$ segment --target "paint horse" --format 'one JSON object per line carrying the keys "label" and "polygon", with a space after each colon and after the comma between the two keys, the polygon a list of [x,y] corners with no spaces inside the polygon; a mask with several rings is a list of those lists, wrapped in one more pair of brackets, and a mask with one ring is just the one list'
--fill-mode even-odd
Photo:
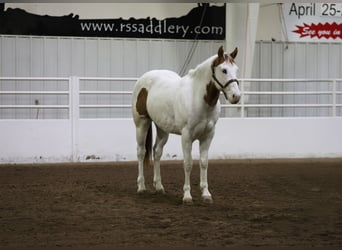
{"label": "paint horse", "polygon": [[139,78],[134,88],[132,102],[132,112],[136,130],[138,169],[138,176],[137,180],[138,194],[145,191],[144,167],[148,166],[151,159],[152,149],[152,121],[156,127],[156,140],[153,147],[154,171],[153,184],[157,192],[164,193],[160,170],[160,161],[164,147],[170,133],[181,135],[182,151],[183,151],[185,180],[183,188],[183,204],[192,204],[190,177],[192,166],[192,145],[195,140],[199,140],[200,160],[200,186],[203,202],[212,204],[212,196],[208,188],[207,176],[208,162],[208,151],[215,132],[215,125],[219,117],[220,111],[219,97],[221,92],[230,103],[235,104],[239,102],[240,98],[239,82],[237,78],[238,68],[234,61],[237,54],[237,48],[229,54],[225,53],[221,45],[216,56],[212,56],[191,70],[183,78],[171,71],[165,70],[153,70],[146,73]]}

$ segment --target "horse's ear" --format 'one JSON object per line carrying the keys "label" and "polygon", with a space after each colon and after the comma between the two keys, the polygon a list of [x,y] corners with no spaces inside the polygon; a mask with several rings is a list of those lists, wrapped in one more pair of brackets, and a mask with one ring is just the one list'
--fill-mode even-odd
{"label": "horse's ear", "polygon": [[218,56],[219,58],[223,58],[224,56],[224,51],[223,46],[221,46],[218,51]]}
{"label": "horse's ear", "polygon": [[230,53],[230,55],[234,60],[235,58],[236,57],[238,52],[238,48],[236,47],[233,52]]}

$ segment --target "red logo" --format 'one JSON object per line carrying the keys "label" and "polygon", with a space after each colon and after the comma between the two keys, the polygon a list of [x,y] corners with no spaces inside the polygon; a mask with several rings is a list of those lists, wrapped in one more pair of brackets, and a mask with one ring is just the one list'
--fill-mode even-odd
{"label": "red logo", "polygon": [[342,39],[342,24],[338,24],[335,22],[331,23],[323,23],[325,24],[320,23],[316,24],[312,23],[309,25],[303,22],[303,26],[297,25],[296,24],[297,29],[292,31],[293,32],[300,34],[300,38],[305,37],[315,38],[316,37],[319,39],[323,38],[330,39],[330,38],[335,39],[337,38]]}

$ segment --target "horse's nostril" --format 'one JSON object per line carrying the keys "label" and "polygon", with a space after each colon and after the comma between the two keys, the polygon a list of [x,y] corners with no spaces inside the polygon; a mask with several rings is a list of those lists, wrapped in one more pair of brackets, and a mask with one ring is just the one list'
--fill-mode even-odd
{"label": "horse's nostril", "polygon": [[232,98],[231,103],[234,104],[238,103],[240,100],[240,95],[238,94],[232,94]]}
{"label": "horse's nostril", "polygon": [[235,100],[239,100],[240,99],[240,95],[234,94],[233,93],[232,98]]}

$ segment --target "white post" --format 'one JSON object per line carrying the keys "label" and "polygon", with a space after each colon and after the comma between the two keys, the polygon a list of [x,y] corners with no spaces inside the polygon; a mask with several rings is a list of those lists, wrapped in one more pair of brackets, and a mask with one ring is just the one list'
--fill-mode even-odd
{"label": "white post", "polygon": [[[249,79],[251,78],[252,70],[254,59],[254,52],[257,29],[258,25],[259,7],[259,3],[226,3],[226,46],[228,51],[238,47],[239,51],[237,56],[236,61],[240,69],[240,73],[239,78]],[[249,92],[250,89],[250,83],[244,83],[244,89]],[[244,97],[244,103],[248,103],[248,97]],[[241,114],[245,115],[246,110],[241,110]]]}
{"label": "white post", "polygon": [[72,76],[69,81],[70,97],[70,101],[69,105],[70,113],[71,131],[72,137],[72,161],[76,163],[79,159],[78,160],[79,152],[78,148],[79,118],[79,87],[79,78],[75,76]]}
{"label": "white post", "polygon": [[332,106],[333,104],[332,109],[332,116],[335,117],[336,117],[336,106],[337,102],[336,95],[337,88],[336,84],[336,80],[334,79],[332,82]]}
{"label": "white post", "polygon": [[240,68],[241,73],[240,78],[251,78],[252,69],[254,57],[254,50],[258,23],[259,7],[259,3],[227,3],[226,8],[226,46],[228,51],[238,47],[239,51],[236,61]]}
{"label": "white post", "polygon": [[240,98],[241,106],[241,118],[245,117],[245,95],[244,91],[245,93],[244,88],[245,83],[243,80],[239,83],[241,83],[241,100]]}

